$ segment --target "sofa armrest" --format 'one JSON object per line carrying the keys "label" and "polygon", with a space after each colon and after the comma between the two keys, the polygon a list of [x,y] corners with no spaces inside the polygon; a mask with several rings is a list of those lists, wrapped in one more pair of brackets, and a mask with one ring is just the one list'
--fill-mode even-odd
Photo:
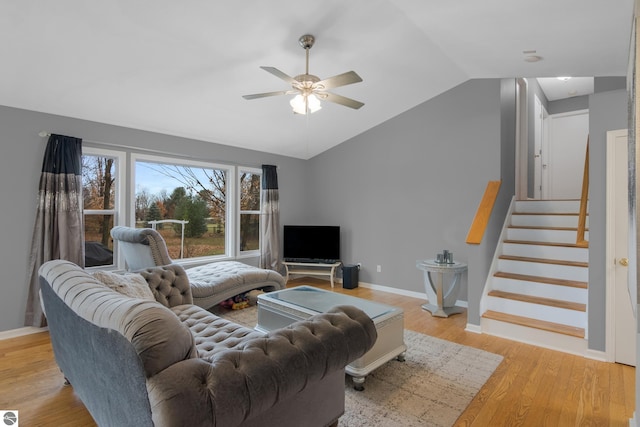
{"label": "sofa armrest", "polygon": [[[179,362],[148,379],[148,391],[155,425],[205,425],[232,426],[263,412],[339,370],[343,370],[346,365],[365,354],[375,343],[377,334],[373,321],[362,311],[353,306],[341,306],[278,330],[273,331],[262,337],[249,339],[236,349],[218,353],[211,360],[193,359]],[[186,413],[184,407],[194,408]]]}
{"label": "sofa armrest", "polygon": [[156,300],[168,308],[186,304],[193,304],[193,298],[191,289],[189,279],[183,267],[177,264],[170,264],[162,266],[154,267],[136,271],[144,277],[153,293]]}

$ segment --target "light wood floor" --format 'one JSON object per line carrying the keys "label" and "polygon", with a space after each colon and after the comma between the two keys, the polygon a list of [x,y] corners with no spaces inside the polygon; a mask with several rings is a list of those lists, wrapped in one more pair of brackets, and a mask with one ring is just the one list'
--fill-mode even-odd
{"label": "light wood floor", "polygon": [[[503,355],[505,359],[458,420],[456,426],[602,426],[627,426],[634,410],[635,369],[629,366],[600,362],[486,335],[465,332],[466,313],[455,315],[447,319],[435,318],[421,309],[422,300],[363,288],[347,290],[337,286],[334,291],[402,307],[405,312],[405,328],[455,342]],[[0,410],[19,410],[21,426],[94,426],[94,422],[69,385],[64,387],[63,378],[55,363],[48,335],[44,332],[0,341]],[[311,278],[290,280],[290,285],[309,284],[331,290],[327,281]]]}

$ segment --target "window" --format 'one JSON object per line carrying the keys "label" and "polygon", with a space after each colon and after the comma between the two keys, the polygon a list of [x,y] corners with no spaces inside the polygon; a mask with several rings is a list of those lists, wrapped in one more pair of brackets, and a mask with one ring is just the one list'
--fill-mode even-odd
{"label": "window", "polygon": [[[202,263],[206,258],[226,258],[258,256],[260,247],[261,169],[241,167],[116,151],[84,146],[83,151],[83,177],[85,260],[86,267],[101,267],[124,268],[125,264],[110,236],[111,227],[118,225],[156,228],[166,241],[170,257],[177,261]],[[130,167],[126,167],[126,156],[131,156]],[[129,189],[125,198],[125,188]]]}
{"label": "window", "polygon": [[239,213],[240,217],[239,224],[239,250],[241,254],[247,254],[251,251],[259,251],[260,247],[260,225],[261,203],[261,171],[250,169],[239,169],[240,206]]}
{"label": "window", "polygon": [[189,161],[179,161],[167,158],[143,156],[137,156],[134,160],[135,191],[134,211],[136,228],[149,227],[156,228],[162,235],[166,241],[170,257],[177,260],[181,259],[220,256],[232,256],[232,245],[228,231],[231,225],[229,220],[228,203],[229,197],[235,187],[229,179],[232,175],[233,167]]}
{"label": "window", "polygon": [[86,147],[83,149],[82,164],[82,188],[83,194],[84,216],[85,267],[97,267],[114,266],[117,262],[117,257],[114,257],[114,249],[110,234],[111,228],[119,223],[118,211],[122,203],[122,198],[120,171],[120,166],[123,162],[124,153],[100,150]]}

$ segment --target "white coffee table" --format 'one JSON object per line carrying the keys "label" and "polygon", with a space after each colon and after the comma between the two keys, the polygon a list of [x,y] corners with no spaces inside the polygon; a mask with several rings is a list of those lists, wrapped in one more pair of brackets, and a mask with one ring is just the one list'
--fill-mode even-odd
{"label": "white coffee table", "polygon": [[256,329],[265,332],[284,327],[294,322],[305,319],[313,315],[326,312],[331,308],[338,305],[350,305],[358,307],[366,313],[374,322],[378,336],[376,343],[366,354],[346,366],[345,370],[353,379],[355,390],[363,390],[366,376],[371,372],[385,363],[395,358],[404,362],[404,356],[407,348],[404,342],[404,311],[400,308],[342,294],[331,292],[308,286],[300,286],[258,295],[258,322]]}

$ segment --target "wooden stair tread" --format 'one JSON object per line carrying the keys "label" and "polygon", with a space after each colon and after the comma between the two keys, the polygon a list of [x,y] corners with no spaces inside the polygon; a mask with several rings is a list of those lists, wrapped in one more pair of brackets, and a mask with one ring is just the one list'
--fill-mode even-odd
{"label": "wooden stair tread", "polygon": [[498,277],[510,279],[527,281],[554,285],[565,286],[584,289],[588,288],[587,282],[563,279],[554,278],[539,276],[518,274],[514,273],[510,273],[498,271],[499,272],[494,273],[494,277]]}
{"label": "wooden stair tread", "polygon": [[[542,226],[533,226],[513,225],[509,225],[508,228],[511,229],[516,229],[535,230],[539,230],[562,231],[572,231],[577,233],[577,227],[564,227]],[[585,228],[585,231],[588,231],[588,228]]]}
{"label": "wooden stair tread", "polygon": [[549,264],[570,266],[581,267],[588,267],[588,263],[586,262],[571,261],[563,260],[558,260],[543,258],[538,258],[517,256],[505,255],[500,255],[499,259],[528,262],[542,263]]}
{"label": "wooden stair tread", "polygon": [[585,338],[585,330],[582,328],[566,325],[540,320],[488,310],[481,316],[484,318],[500,321],[543,330],[547,331],[581,338]]}
{"label": "wooden stair tread", "polygon": [[[579,216],[579,212],[513,212],[512,215],[521,215],[542,216]],[[587,215],[588,217],[588,212]]]}
{"label": "wooden stair tread", "polygon": [[552,242],[540,241],[535,241],[513,240],[508,239],[503,241],[503,243],[521,244],[534,245],[539,245],[559,247],[565,247],[574,248],[578,247],[581,248],[589,246],[583,246],[573,243]]}
{"label": "wooden stair tread", "polygon": [[493,290],[488,293],[489,296],[514,300],[524,302],[571,310],[586,312],[586,304],[578,303],[569,301],[559,300],[543,297],[532,296],[509,292],[496,290]]}

